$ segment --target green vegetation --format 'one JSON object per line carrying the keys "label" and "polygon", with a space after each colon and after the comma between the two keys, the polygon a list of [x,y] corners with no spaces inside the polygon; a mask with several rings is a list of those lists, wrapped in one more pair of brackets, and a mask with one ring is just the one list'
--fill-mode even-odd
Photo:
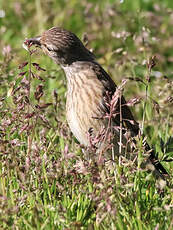
{"label": "green vegetation", "polygon": [[[16,1],[0,0],[0,70],[0,229],[101,229],[136,230],[173,229],[173,189],[172,185],[173,163],[169,162],[173,157],[173,0],[126,0],[122,1],[114,0],[105,1],[89,0],[78,1],[54,0],[22,0]],[[94,159],[87,160],[79,145],[70,132],[65,117],[65,100],[66,82],[63,71],[39,50],[30,56],[21,46],[25,38],[35,36],[53,26],[61,26],[72,31],[78,35],[95,54],[99,63],[108,71],[116,83],[120,85],[123,79],[129,79],[124,88],[124,93],[127,99],[138,98],[140,102],[132,108],[137,120],[144,125],[144,132],[148,136],[147,140],[156,150],[160,159],[170,175],[167,185],[158,182],[152,174],[140,168],[140,162],[146,159],[146,154],[140,154],[138,167],[132,162],[125,159],[121,162],[116,160],[113,169],[103,165],[97,165]],[[147,62],[156,55],[156,64],[149,73]],[[46,71],[38,70],[38,66],[30,63],[38,63]],[[25,62],[29,62],[25,67],[20,66]],[[136,153],[141,150],[139,146]]]}

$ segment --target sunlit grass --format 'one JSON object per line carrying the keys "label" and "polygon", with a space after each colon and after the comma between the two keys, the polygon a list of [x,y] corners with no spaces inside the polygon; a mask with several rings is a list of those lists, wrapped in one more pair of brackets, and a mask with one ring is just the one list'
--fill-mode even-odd
{"label": "sunlit grass", "polygon": [[[140,155],[137,168],[131,161],[120,162],[116,161],[113,169],[107,166],[97,166],[95,159],[87,160],[79,145],[70,132],[65,119],[65,100],[66,84],[64,73],[47,57],[42,54],[41,50],[31,56],[32,62],[37,63],[47,71],[37,71],[32,65],[32,71],[39,76],[28,80],[29,72],[29,64],[22,69],[18,69],[19,64],[30,61],[28,53],[22,47],[23,40],[27,37],[36,36],[46,29],[54,26],[61,26],[74,32],[81,38],[86,34],[88,41],[87,47],[95,53],[97,59],[110,74],[117,84],[121,84],[122,79],[129,79],[123,92],[127,98],[139,98],[139,103],[132,108],[136,118],[144,127],[144,133],[148,135],[147,141],[157,150],[160,160],[171,159],[173,151],[173,115],[173,83],[172,79],[173,67],[173,29],[172,25],[173,5],[172,0],[158,1],[139,1],[89,1],[44,1],[34,0],[27,1],[22,0],[18,1],[0,1],[0,9],[6,13],[0,20],[1,51],[0,56],[0,194],[0,229],[7,229],[142,229],[167,229],[171,230],[173,226],[172,215],[173,200],[172,181],[172,162],[162,162],[170,174],[167,185],[159,183],[153,175],[140,168],[141,161],[145,160],[146,156]],[[156,54],[156,65],[151,72],[150,81],[146,82],[148,75],[147,61]],[[43,95],[38,99],[34,94],[41,84],[43,88]],[[29,102],[27,96],[27,84],[31,84]],[[35,106],[39,104],[46,107],[41,109]],[[142,121],[145,106],[145,119]],[[147,83],[147,101],[146,98],[146,87]],[[19,73],[27,71],[24,75]]]}

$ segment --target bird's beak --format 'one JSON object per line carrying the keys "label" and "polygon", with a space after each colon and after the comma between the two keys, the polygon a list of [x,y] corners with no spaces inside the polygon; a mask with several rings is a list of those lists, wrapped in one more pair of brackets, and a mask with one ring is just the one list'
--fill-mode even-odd
{"label": "bird's beak", "polygon": [[24,43],[30,45],[30,44],[35,45],[41,47],[41,41],[40,43],[41,36],[36,36],[38,37],[30,38],[25,40]]}

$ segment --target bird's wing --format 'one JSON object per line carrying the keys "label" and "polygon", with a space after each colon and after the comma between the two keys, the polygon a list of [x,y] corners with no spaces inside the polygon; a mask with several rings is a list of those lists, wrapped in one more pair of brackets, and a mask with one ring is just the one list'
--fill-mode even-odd
{"label": "bird's wing", "polygon": [[[113,121],[117,124],[115,125],[120,126],[120,102],[121,104],[121,114],[123,126],[129,130],[134,134],[132,135],[137,135],[139,131],[139,125],[135,120],[130,109],[127,105],[125,98],[122,95],[121,97],[121,101],[119,97],[117,104],[116,104],[114,113],[116,114],[115,118],[113,118]],[[103,97],[104,99],[106,95],[109,94],[111,100],[115,94],[117,90],[117,86],[108,74],[98,63],[94,63],[92,66],[93,69],[96,74],[98,79],[101,81],[104,87],[103,88]],[[109,106],[103,101],[103,103],[108,113],[111,112],[108,110],[110,110]]]}
{"label": "bird's wing", "polygon": [[[120,125],[120,117],[119,113],[120,109],[120,102],[121,100],[121,108],[123,124],[127,129],[131,131],[131,135],[134,136],[136,136],[139,132],[139,125],[135,120],[130,109],[127,105],[125,98],[122,95],[120,101],[119,99],[115,111],[118,115],[116,116],[114,120],[116,124]],[[93,67],[94,68],[98,78],[102,83],[104,86],[105,92],[103,92],[104,95],[106,91],[110,92],[110,95],[113,96],[117,89],[117,87],[113,80],[111,78],[106,72],[100,65],[96,63]],[[164,177],[164,175],[169,175],[165,169],[160,162],[159,162],[154,150],[150,148],[150,147],[146,140],[145,140],[143,144],[144,148],[146,152],[150,152],[149,160],[154,166],[156,170],[163,179]],[[109,113],[109,108],[106,104],[105,106]]]}

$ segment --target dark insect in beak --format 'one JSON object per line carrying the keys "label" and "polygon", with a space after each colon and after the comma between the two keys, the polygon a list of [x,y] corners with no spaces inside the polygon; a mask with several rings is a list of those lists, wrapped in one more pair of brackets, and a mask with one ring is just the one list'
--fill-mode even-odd
{"label": "dark insect in beak", "polygon": [[40,42],[41,36],[36,36],[38,37],[26,39],[24,43],[30,45],[30,44],[35,45],[39,47],[41,47],[41,43]]}

